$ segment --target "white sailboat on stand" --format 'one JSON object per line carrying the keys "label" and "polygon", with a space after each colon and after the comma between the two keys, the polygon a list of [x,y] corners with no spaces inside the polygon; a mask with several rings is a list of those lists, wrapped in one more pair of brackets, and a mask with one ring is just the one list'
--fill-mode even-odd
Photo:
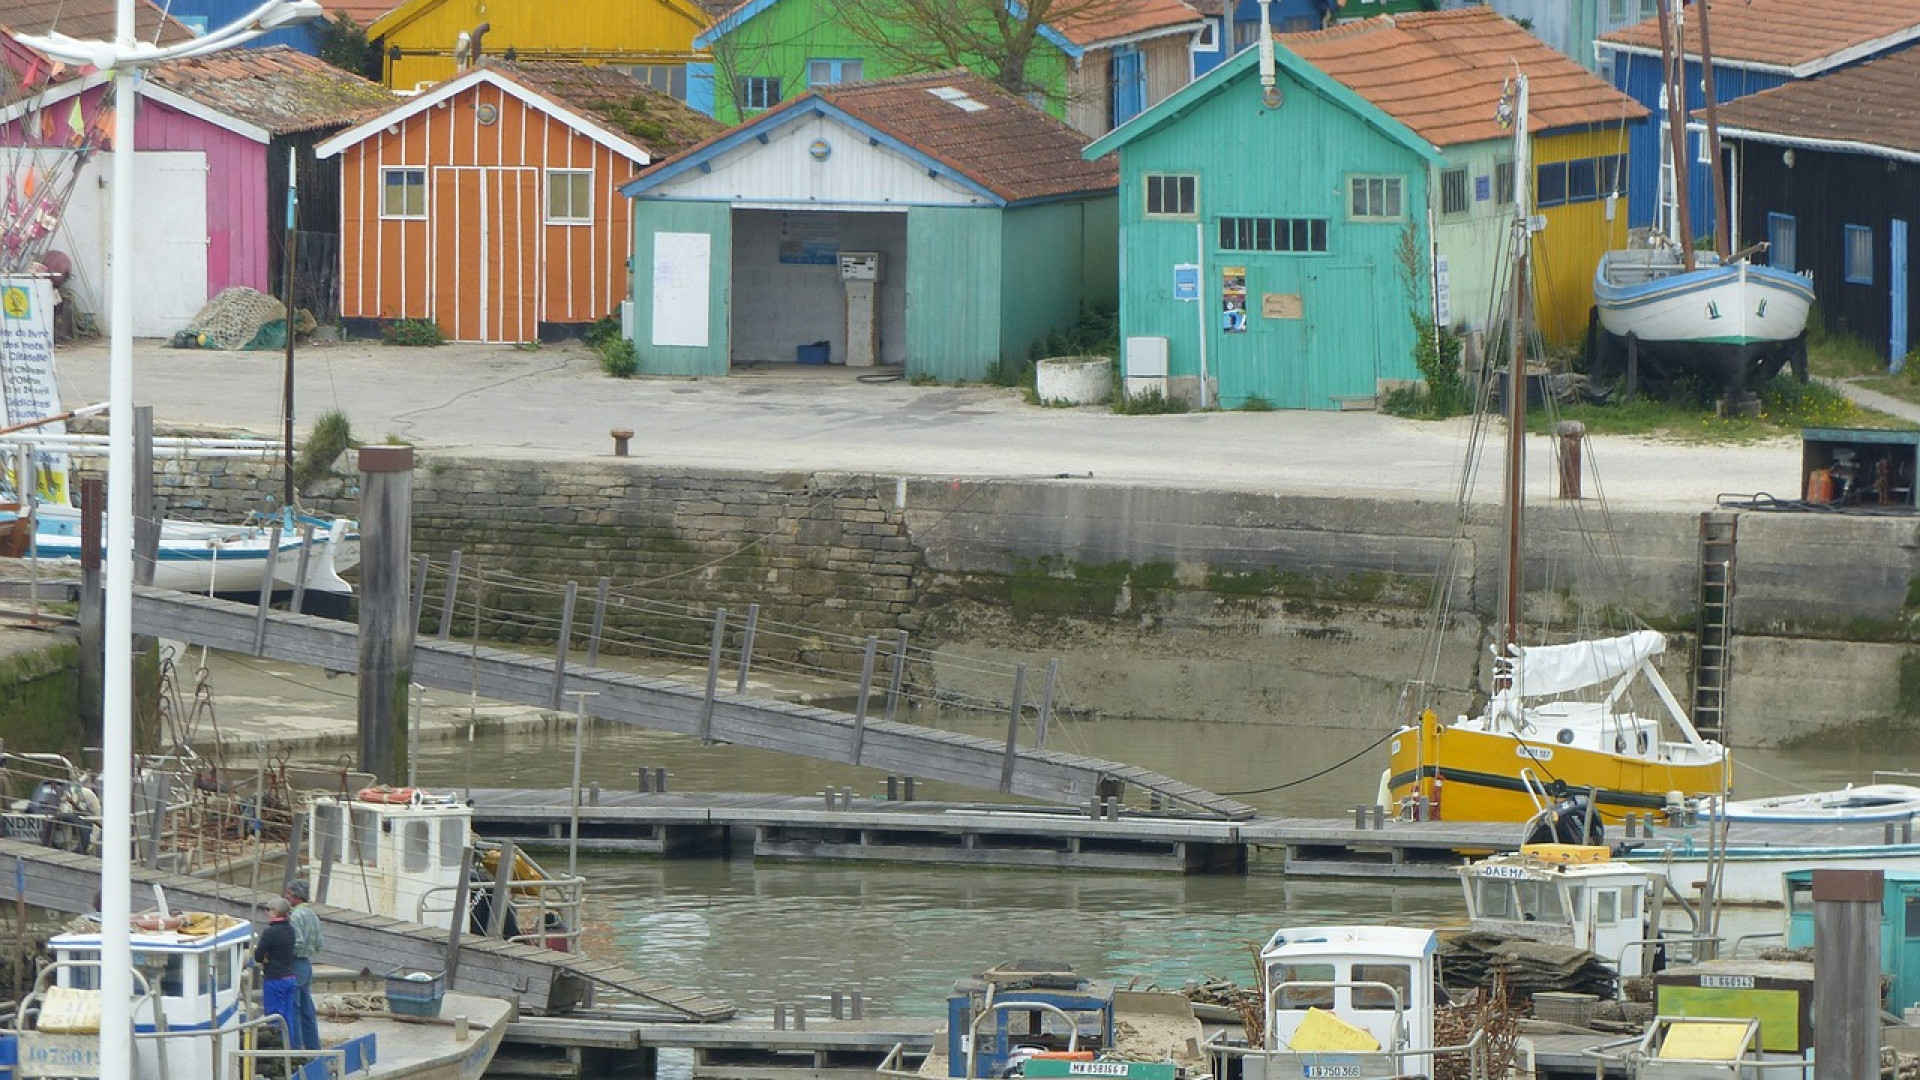
{"label": "white sailboat on stand", "polygon": [[1596,267],[1593,286],[1595,300],[1594,373],[1607,375],[1617,370],[1623,350],[1630,350],[1637,367],[1643,353],[1649,374],[1698,373],[1721,387],[1731,402],[1747,399],[1751,382],[1771,377],[1789,363],[1797,377],[1806,378],[1805,328],[1814,296],[1811,280],[1790,271],[1752,262],[1749,256],[1765,245],[1730,253],[1726,189],[1723,183],[1708,31],[1708,0],[1697,0],[1701,65],[1706,99],[1706,139],[1716,194],[1715,248],[1710,253],[1693,250],[1686,146],[1685,63],[1683,5],[1677,0],[1659,0],[1668,163],[1663,205],[1666,229],[1653,231],[1645,245],[1605,253]]}

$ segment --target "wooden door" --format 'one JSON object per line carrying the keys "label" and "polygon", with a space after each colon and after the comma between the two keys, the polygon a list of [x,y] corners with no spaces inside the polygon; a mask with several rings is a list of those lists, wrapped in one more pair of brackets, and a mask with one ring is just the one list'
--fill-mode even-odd
{"label": "wooden door", "polygon": [[537,170],[457,167],[436,167],[430,199],[433,319],[450,340],[477,342],[515,342],[537,338],[538,314],[539,211]]}

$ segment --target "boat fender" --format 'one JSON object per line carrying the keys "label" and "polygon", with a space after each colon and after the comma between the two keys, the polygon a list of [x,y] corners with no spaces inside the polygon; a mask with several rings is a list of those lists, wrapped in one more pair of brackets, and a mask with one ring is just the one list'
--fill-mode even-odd
{"label": "boat fender", "polygon": [[357,794],[357,799],[362,802],[396,805],[416,804],[422,800],[423,794],[416,788],[394,788],[384,785],[361,789]]}
{"label": "boat fender", "polygon": [[151,932],[178,930],[186,924],[186,917],[179,915],[164,917],[156,913],[149,913],[132,917],[132,924],[135,929]]}

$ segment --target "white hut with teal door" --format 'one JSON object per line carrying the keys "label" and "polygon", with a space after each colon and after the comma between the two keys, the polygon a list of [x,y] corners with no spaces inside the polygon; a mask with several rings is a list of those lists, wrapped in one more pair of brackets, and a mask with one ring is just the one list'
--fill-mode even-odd
{"label": "white hut with teal door", "polygon": [[621,190],[634,201],[635,238],[631,332],[643,374],[718,375],[734,367],[794,362],[884,367],[946,381],[981,379],[998,360],[1025,360],[1033,343],[1116,296],[1115,170],[1080,158],[1084,137],[1016,96],[964,71],[818,88],[652,168]]}

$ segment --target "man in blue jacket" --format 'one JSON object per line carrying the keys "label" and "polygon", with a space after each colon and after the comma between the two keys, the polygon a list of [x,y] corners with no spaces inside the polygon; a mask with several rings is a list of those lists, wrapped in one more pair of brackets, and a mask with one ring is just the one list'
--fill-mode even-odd
{"label": "man in blue jacket", "polygon": [[254,953],[254,959],[261,972],[263,1009],[266,1013],[280,1016],[285,1026],[288,1049],[300,1049],[296,998],[298,989],[294,966],[295,934],[289,919],[290,906],[284,897],[276,897],[266,904],[270,922],[261,932]]}

